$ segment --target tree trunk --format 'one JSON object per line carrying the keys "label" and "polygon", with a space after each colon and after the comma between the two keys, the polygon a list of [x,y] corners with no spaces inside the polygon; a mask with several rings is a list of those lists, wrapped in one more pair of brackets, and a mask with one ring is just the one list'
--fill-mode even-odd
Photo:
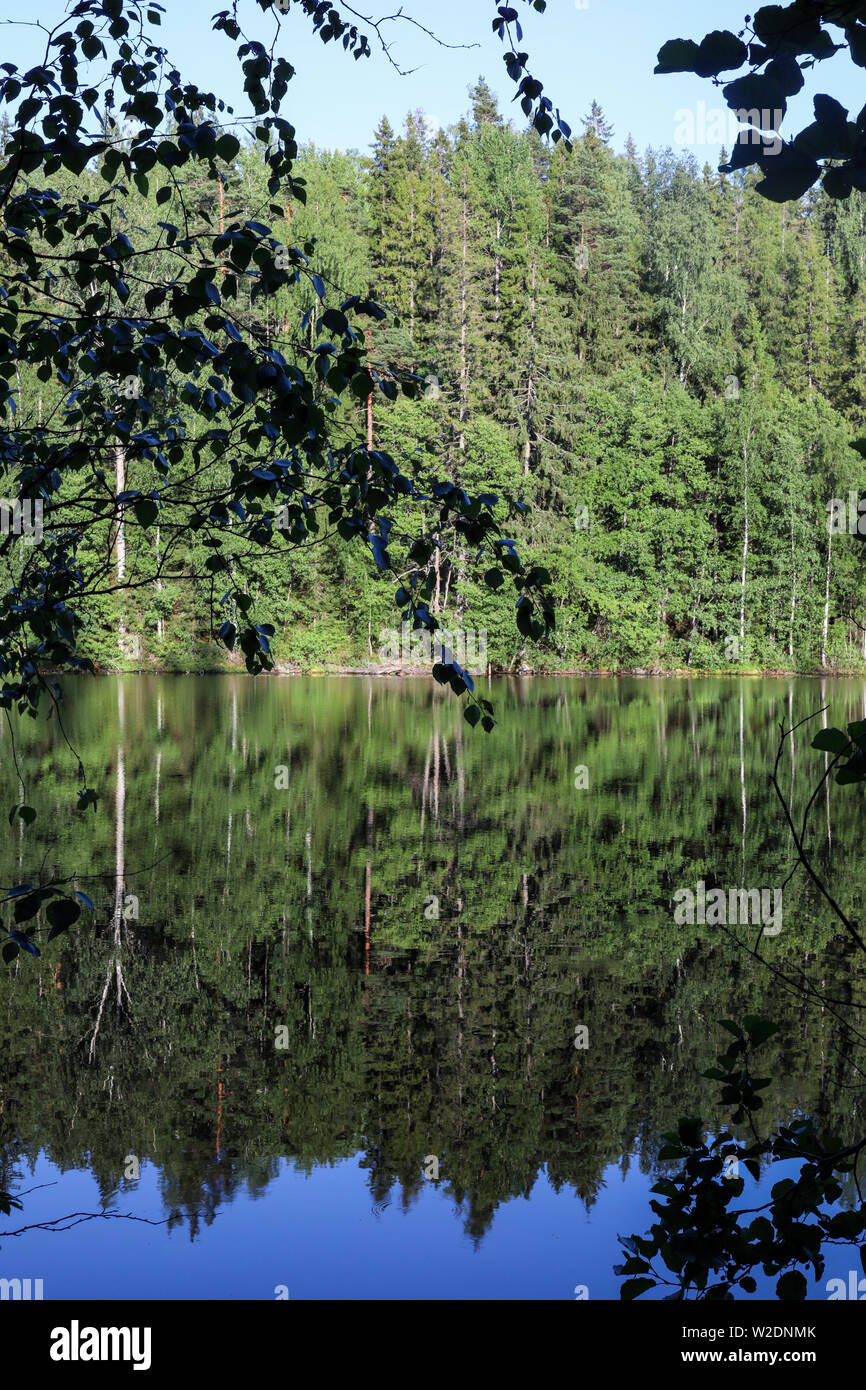
{"label": "tree trunk", "polygon": [[[159,575],[160,557],[160,528],[157,523],[155,540],[156,548],[156,557],[157,575]],[[164,632],[163,618],[160,613],[157,618],[157,634],[158,638],[162,639]],[[163,584],[160,578],[157,576],[155,587],[157,592],[161,593],[163,589]]]}
{"label": "tree trunk", "polygon": [[793,497],[791,497],[791,537],[792,559],[792,578],[791,607],[788,650],[790,659],[793,663],[794,655],[793,635],[794,631],[796,600],[797,578],[795,549],[794,522]]}
{"label": "tree trunk", "polygon": [[829,621],[831,564],[832,550],[832,532],[828,532],[828,541],[825,586],[825,599],[822,631],[821,662],[823,668],[827,663],[827,649]]}
{"label": "tree trunk", "polygon": [[524,446],[524,475],[528,476],[530,471],[534,394],[534,354],[536,323],[536,261],[534,255],[531,266],[530,289],[530,333],[526,403],[526,438]]}
{"label": "tree trunk", "polygon": [[468,277],[468,199],[466,187],[466,176],[464,171],[461,226],[462,231],[461,248],[461,284],[460,288],[461,302],[460,329],[460,393],[459,416],[459,449],[462,455],[465,451],[465,426],[467,414],[468,380],[467,349]]}
{"label": "tree trunk", "polygon": [[[118,599],[119,607],[118,630],[118,641],[122,654],[125,655],[124,645],[126,635],[123,608],[123,588],[126,564],[125,527],[122,503],[117,507],[117,528],[115,544],[116,554],[116,577],[119,590]],[[114,447],[116,478],[116,495],[122,494],[126,486],[126,456],[124,447],[119,445]]]}
{"label": "tree trunk", "polygon": [[748,440],[743,444],[743,461],[744,465],[743,478],[744,518],[744,536],[742,558],[740,620],[739,629],[740,657],[742,661],[745,637],[745,603],[747,568],[747,560],[749,544],[748,478]]}

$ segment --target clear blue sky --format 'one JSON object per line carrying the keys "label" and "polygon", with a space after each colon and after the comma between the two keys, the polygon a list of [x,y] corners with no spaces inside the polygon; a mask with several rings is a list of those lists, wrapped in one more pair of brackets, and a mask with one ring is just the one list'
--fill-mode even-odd
{"label": "clear blue sky", "polygon": [[[702,38],[709,28],[742,29],[749,0],[586,0],[549,0],[547,13],[538,16],[526,7],[523,44],[532,57],[532,68],[575,131],[594,98],[614,126],[617,149],[631,132],[640,151],[651,145],[690,148],[701,161],[715,158],[720,143],[710,115],[725,104],[711,82],[687,75],[653,76],[657,50],[668,37]],[[372,58],[355,61],[334,44],[322,45],[302,13],[285,15],[276,49],[292,62],[296,70],[283,111],[295,124],[300,140],[331,148],[367,150],[373,130],[384,113],[398,129],[407,110],[419,107],[439,125],[450,126],[467,108],[467,88],[482,72],[517,125],[524,122],[518,107],[510,105],[515,90],[504,71],[501,44],[491,31],[494,0],[401,0],[405,9],[449,43],[478,42],[477,48],[445,50],[403,22],[385,26],[399,65],[419,69],[406,78],[398,76],[375,44]],[[238,116],[248,113],[229,39],[211,30],[211,15],[230,0],[163,0],[166,10],[161,37],[184,74],[233,103]],[[830,90],[856,114],[866,100],[866,70],[854,68],[845,52],[818,67],[791,108],[782,132],[795,131],[811,119],[811,93]],[[40,56],[43,37],[36,28],[2,24],[0,34],[3,59],[29,65]],[[275,20],[262,14],[253,0],[239,0],[239,14],[248,33],[270,43]],[[48,25],[64,14],[63,0],[42,0],[39,18]],[[393,13],[401,5],[390,0],[355,0],[369,14]],[[690,111],[694,130],[686,129],[681,112]]]}

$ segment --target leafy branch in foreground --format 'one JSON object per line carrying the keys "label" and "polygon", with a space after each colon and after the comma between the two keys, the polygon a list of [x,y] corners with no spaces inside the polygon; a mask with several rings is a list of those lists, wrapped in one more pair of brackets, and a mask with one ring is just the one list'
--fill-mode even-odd
{"label": "leafy branch in foreground", "polygon": [[[782,202],[801,197],[823,176],[823,190],[830,198],[849,198],[853,189],[866,190],[866,105],[852,121],[846,108],[829,94],[817,94],[814,99],[814,121],[788,141],[777,136],[790,101],[805,85],[804,72],[847,46],[854,64],[866,68],[866,4],[861,0],[796,0],[786,5],[762,5],[737,35],[727,30],[714,30],[699,43],[678,37],[665,43],[658,53],[657,74],[692,72],[719,85],[719,74],[747,67],[749,71],[727,82],[721,91],[729,108],[748,124],[735,145],[731,160],[719,168],[725,173],[756,165],[764,176],[756,190],[771,201]],[[830,29],[842,30],[843,40],[837,43]]]}
{"label": "leafy branch in foreground", "polygon": [[[80,641],[112,595],[160,591],[164,578],[185,577],[208,604],[213,643],[241,654],[250,674],[273,670],[272,625],[257,620],[256,595],[280,578],[290,557],[322,542],[366,549],[382,579],[401,573],[398,604],[415,627],[438,628],[429,604],[441,539],[424,535],[423,504],[433,502],[457,543],[515,579],[518,629],[525,635],[547,633],[554,620],[539,569],[523,565],[492,493],[473,498],[453,479],[425,490],[384,451],[362,446],[361,413],[374,394],[418,396],[419,378],[377,362],[363,322],[380,323],[387,313],[366,294],[330,295],[306,247],[286,246],[271,232],[292,203],[305,204],[305,184],[295,173],[296,129],[279,113],[295,69],[270,47],[241,29],[244,11],[276,17],[271,0],[235,5],[213,16],[213,30],[233,47],[251,112],[241,119],[218,96],[188,81],[154,37],[162,6],[143,0],[71,0],[60,24],[35,26],[44,50],[24,72],[11,62],[0,68],[0,485],[15,513],[40,519],[21,545],[5,534],[0,554],[9,582],[0,588],[0,710],[36,716],[47,693],[56,711],[61,687],[45,681],[44,671],[93,673]],[[50,888],[21,884],[3,958],[39,953],[31,928],[19,929],[46,902],[51,936],[75,920],[80,904]],[[267,185],[260,220],[223,209],[226,180],[239,171],[243,142],[258,149]],[[323,40],[337,40],[357,58],[369,56],[367,37],[329,5],[303,0],[297,6]],[[493,728],[492,711],[449,652],[435,674],[467,699],[467,722]],[[560,138],[522,52],[509,68],[539,132]],[[255,321],[251,308],[278,295],[295,307],[300,335],[278,337]],[[27,827],[37,815],[22,793],[9,818]],[[320,311],[312,327],[299,298],[309,288]],[[85,780],[77,809],[97,803]],[[501,7],[500,20],[508,30],[517,14]]]}
{"label": "leafy branch in foreground", "polygon": [[[614,1272],[629,1276],[619,1292],[622,1299],[631,1300],[656,1287],[672,1287],[669,1299],[733,1300],[734,1288],[751,1295],[757,1290],[756,1269],[776,1279],[776,1295],[786,1302],[806,1299],[809,1269],[817,1282],[825,1270],[824,1245],[859,1245],[861,1264],[866,1272],[866,1211],[855,1169],[866,1140],[845,1147],[838,1135],[821,1132],[814,1118],[802,1118],[763,1139],[758,1132],[755,1113],[763,1106],[760,1093],[772,1080],[752,1075],[751,1054],[778,1031],[777,1024],[750,1014],[741,1026],[727,1019],[721,1025],[733,1036],[730,1044],[704,1076],[722,1084],[721,1101],[734,1107],[732,1123],[747,1126],[752,1137],[744,1141],[729,1129],[705,1138],[700,1118],[683,1119],[658,1156],[660,1160],[682,1160],[678,1172],[661,1177],[651,1190],[661,1199],[649,1203],[658,1219],[647,1236],[620,1237],[627,1261]],[[755,1207],[735,1207],[746,1186],[738,1166],[740,1162],[757,1183],[766,1165],[798,1159],[802,1164],[797,1178],[783,1177],[771,1187],[771,1200]],[[832,1210],[845,1192],[839,1178],[852,1175],[861,1203],[855,1210]]]}
{"label": "leafy branch in foreground", "polygon": [[[777,1276],[776,1295],[787,1302],[805,1299],[808,1285],[802,1266],[820,1279],[825,1263],[822,1251],[826,1244],[858,1244],[861,1264],[866,1273],[866,1208],[856,1166],[866,1146],[866,1136],[846,1145],[837,1134],[821,1134],[815,1119],[806,1116],[762,1139],[754,1120],[763,1103],[759,1094],[773,1078],[755,1078],[750,1067],[751,1053],[779,1031],[777,1024],[750,1014],[741,1026],[727,1019],[721,1023],[734,1039],[705,1076],[722,1084],[721,1103],[733,1106],[732,1123],[750,1129],[751,1140],[745,1143],[728,1130],[705,1140],[701,1119],[684,1118],[657,1157],[685,1160],[678,1173],[661,1178],[651,1190],[667,1200],[649,1204],[659,1219],[647,1238],[634,1235],[623,1242],[628,1260],[616,1272],[630,1276],[621,1289],[621,1298],[630,1300],[661,1285],[674,1288],[670,1298],[732,1299],[734,1287],[748,1294],[757,1290],[754,1272],[759,1266],[766,1276]],[[771,780],[784,811],[800,864],[825,899],[858,951],[866,954],[866,946],[854,922],[832,896],[815,869],[806,848],[809,816],[821,788],[836,768],[836,782],[845,785],[866,781],[866,721],[851,722],[845,732],[835,728],[820,729],[811,746],[833,756],[806,804],[799,831],[777,778],[784,742],[815,714],[786,729],[783,722]],[[784,1177],[772,1187],[770,1202],[756,1208],[734,1209],[730,1204],[742,1195],[746,1183],[737,1173],[740,1161],[757,1183],[763,1164],[800,1159],[802,1165],[797,1178]],[[860,1205],[850,1210],[831,1210],[845,1192],[838,1178],[851,1176]],[[784,984],[800,993],[806,1003],[824,1002],[820,991],[784,976]],[[852,1048],[859,1035],[842,1017],[841,1021]],[[832,1001],[833,1011],[857,1009],[857,1002]]]}

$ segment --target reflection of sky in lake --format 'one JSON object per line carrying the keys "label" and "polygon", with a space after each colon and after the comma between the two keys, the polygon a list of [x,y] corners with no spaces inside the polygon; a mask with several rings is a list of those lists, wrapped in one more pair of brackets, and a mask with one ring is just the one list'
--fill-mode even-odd
{"label": "reflection of sky in lake", "polygon": [[[240,1189],[191,1243],[186,1226],[172,1231],[131,1222],[95,1220],[64,1233],[35,1232],[1,1243],[0,1277],[43,1278],[45,1299],[184,1299],[273,1300],[279,1285],[287,1286],[290,1299],[456,1300],[575,1300],[577,1286],[587,1286],[589,1301],[618,1299],[621,1281],[612,1270],[621,1258],[617,1236],[644,1232],[649,1224],[652,1178],[632,1163],[626,1175],[612,1165],[590,1214],[570,1188],[555,1192],[544,1174],[528,1197],[503,1203],[478,1247],[464,1232],[452,1200],[431,1185],[422,1189],[407,1212],[397,1198],[372,1208],[367,1173],[358,1166],[358,1156],[306,1174],[282,1163],[278,1179],[257,1199]],[[27,1195],[24,1212],[0,1220],[3,1230],[77,1211],[99,1211],[99,1195],[90,1174],[74,1170],[62,1175],[41,1156],[33,1176],[24,1174],[20,1189],[54,1181],[58,1184]],[[153,1167],[144,1164],[136,1192],[122,1194],[110,1209],[159,1220],[164,1214]],[[818,1284],[810,1277],[808,1298],[825,1299],[827,1280],[839,1276],[848,1287],[849,1270],[857,1266],[856,1251],[828,1248],[826,1270]],[[793,1164],[778,1164],[757,1188],[749,1179],[738,1207],[760,1206],[775,1181],[794,1172]],[[775,1281],[758,1273],[758,1298],[773,1298]]]}

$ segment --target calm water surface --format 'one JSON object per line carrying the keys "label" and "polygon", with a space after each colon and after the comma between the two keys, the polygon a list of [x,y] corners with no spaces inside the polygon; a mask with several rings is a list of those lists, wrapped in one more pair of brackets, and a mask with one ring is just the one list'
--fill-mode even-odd
{"label": "calm water surface", "polygon": [[[0,1239],[0,1277],[43,1278],[44,1298],[419,1299],[617,1298],[618,1235],[646,1230],[661,1134],[688,1113],[721,1123],[715,1086],[700,1077],[724,1039],[719,1020],[763,1012],[784,1025],[765,1050],[768,1122],[809,1108],[846,1128],[863,1095],[849,1086],[830,1019],[792,999],[720,929],[674,924],[674,892],[699,882],[727,887],[779,887],[792,863],[779,807],[768,781],[782,718],[796,721],[829,701],[832,724],[866,716],[863,681],[751,680],[493,681],[498,728],[488,737],[464,724],[459,703],[425,682],[129,677],[69,684],[65,729],[101,799],[97,813],[76,813],[77,765],[54,722],[20,729],[21,791],[4,728],[3,806],[27,799],[40,818],[3,836],[2,883],[33,880],[46,853],[46,873],[71,874],[96,905],[70,933],[0,974],[0,1185],[21,1196],[25,1209],[0,1218],[0,1231],[106,1210],[147,1220],[92,1220]],[[801,874],[784,889],[784,926],[762,949],[779,964],[825,962],[824,980],[862,974]],[[812,845],[842,904],[859,903],[863,789],[833,789],[816,807]],[[823,771],[825,758],[808,747],[820,718],[785,751],[781,781],[802,802]],[[825,1277],[847,1277],[851,1254],[829,1249]]]}

